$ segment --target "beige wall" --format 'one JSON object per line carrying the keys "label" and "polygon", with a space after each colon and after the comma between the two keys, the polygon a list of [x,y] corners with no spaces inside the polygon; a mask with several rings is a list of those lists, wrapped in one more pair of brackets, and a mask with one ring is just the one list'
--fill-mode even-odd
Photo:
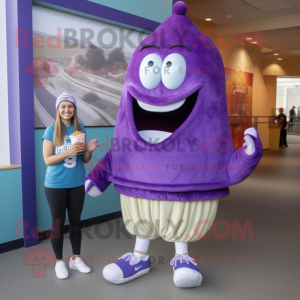
{"label": "beige wall", "polygon": [[[253,73],[253,106],[252,115],[257,116],[269,116],[271,113],[270,104],[273,101],[268,97],[273,97],[272,93],[268,92],[261,70],[261,52],[256,45],[253,45],[251,50],[246,42],[244,48],[240,48],[239,44],[233,48],[229,49],[225,49],[221,47],[216,36],[211,34],[207,34],[216,44],[222,56],[225,67],[228,67],[232,69],[239,68],[243,71]],[[269,130],[267,124],[258,124],[258,130],[264,149],[269,148]],[[205,22],[195,18],[191,18],[199,29],[202,31],[206,28],[215,28],[215,24],[211,23]],[[224,37],[224,42],[229,44],[231,37]],[[260,121],[267,121],[267,119],[260,119]]]}
{"label": "beige wall", "polygon": [[280,61],[276,60],[262,60],[262,66],[261,70],[263,75],[267,75],[288,76],[300,76],[300,59],[295,59],[291,60],[284,60]]}
{"label": "beige wall", "polygon": [[270,104],[272,114],[278,114],[278,109],[276,112],[276,102],[277,76],[300,76],[300,59],[296,59],[290,60],[286,59],[281,61],[275,60],[262,60],[262,72],[269,95],[271,101]]}
{"label": "beige wall", "polygon": [[[260,50],[255,46],[250,50],[246,45],[245,48],[236,47],[232,49],[225,49],[221,47],[218,47],[223,59],[225,67],[228,67],[232,69],[239,68],[243,71],[253,73],[253,89],[252,112],[252,116],[269,116],[271,112],[270,109],[270,104],[269,95],[267,91],[263,77],[260,70],[261,66],[261,57]],[[258,130],[262,143],[264,149],[267,149],[269,146],[269,133],[268,124],[258,124]],[[268,120],[264,118],[258,120],[264,122]]]}
{"label": "beige wall", "polygon": [[277,82],[277,76],[267,75],[263,75],[263,77],[266,88],[268,94],[270,111],[271,115],[272,115],[276,114],[275,110],[276,106],[276,100]]}

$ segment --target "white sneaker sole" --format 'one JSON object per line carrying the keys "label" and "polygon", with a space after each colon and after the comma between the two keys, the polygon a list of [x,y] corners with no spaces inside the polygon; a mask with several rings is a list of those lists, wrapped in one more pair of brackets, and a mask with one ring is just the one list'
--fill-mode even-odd
{"label": "white sneaker sole", "polygon": [[[175,285],[176,286],[180,288],[191,288],[201,286],[201,285],[203,278],[201,273],[198,274],[200,274],[200,278],[198,280],[194,281],[190,281],[189,279],[185,280],[176,281],[175,278],[175,274],[173,276],[173,281]],[[173,271],[175,272],[175,269],[173,265]]]}
{"label": "white sneaker sole", "polygon": [[202,280],[202,278],[196,282],[184,281],[176,282],[173,276],[173,281],[175,285],[176,286],[180,288],[191,288],[201,286]]}
{"label": "white sneaker sole", "polygon": [[56,277],[59,279],[64,280],[62,279],[67,279],[69,277],[69,273],[67,277],[59,277],[56,273]]}
{"label": "white sneaker sole", "polygon": [[87,274],[91,272],[91,270],[84,272],[86,271],[81,271],[75,266],[71,264],[69,264],[69,268],[75,270],[79,271],[81,273]]}
{"label": "white sneaker sole", "polygon": [[122,279],[117,280],[113,280],[104,276],[104,273],[103,276],[104,278],[108,281],[115,284],[122,284],[130,281],[135,279],[148,273],[149,273],[150,268],[146,269],[145,269],[141,271],[130,277]]}

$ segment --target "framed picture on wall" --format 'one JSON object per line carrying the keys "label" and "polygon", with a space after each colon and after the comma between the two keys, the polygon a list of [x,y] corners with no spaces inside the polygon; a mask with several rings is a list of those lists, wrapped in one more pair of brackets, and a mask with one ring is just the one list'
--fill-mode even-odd
{"label": "framed picture on wall", "polygon": [[[251,127],[252,119],[252,105],[253,83],[253,74],[236,69],[233,69],[225,67],[226,87],[227,101],[228,109],[228,113],[230,117],[230,124],[231,134],[234,144],[235,148],[238,149],[243,146],[244,140],[244,132],[247,128]],[[243,123],[249,123],[247,124],[241,124]]]}
{"label": "framed picture on wall", "polygon": [[120,101],[125,77],[129,61],[136,47],[151,31],[140,31],[134,30],[55,10],[33,4],[32,16],[33,22],[33,58],[28,64],[28,72],[33,72],[34,82],[34,106],[35,128],[44,128],[54,123],[56,116],[55,102],[57,97],[65,91],[74,96],[77,102],[79,122],[85,126],[114,126],[116,121]]}

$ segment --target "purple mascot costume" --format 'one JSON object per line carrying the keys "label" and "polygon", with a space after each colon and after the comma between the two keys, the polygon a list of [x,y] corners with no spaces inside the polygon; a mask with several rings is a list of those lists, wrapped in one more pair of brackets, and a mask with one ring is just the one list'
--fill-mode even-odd
{"label": "purple mascot costume", "polygon": [[128,231],[136,237],[134,252],[128,252],[121,257],[118,262],[107,265],[103,271],[104,278],[115,284],[125,283],[149,272],[151,264],[147,251],[151,240],[159,237],[175,244],[175,255],[172,260],[174,284],[179,287],[195,287],[201,284],[202,276],[195,263],[188,253],[188,243],[201,239],[210,228],[216,215],[219,199],[229,194],[229,186],[242,182],[253,172],[262,156],[262,147],[256,128],[250,128],[245,131],[245,146],[235,151],[231,137],[227,106],[224,67],[220,53],[212,41],[202,34],[190,19],[186,16],[187,5],[179,0],[173,7],[174,14],[167,19],[137,47],[129,64],[124,86],[111,149],[89,174],[85,181],[86,192],[95,197],[100,195],[111,183],[115,183],[115,189],[120,193],[123,218]]}

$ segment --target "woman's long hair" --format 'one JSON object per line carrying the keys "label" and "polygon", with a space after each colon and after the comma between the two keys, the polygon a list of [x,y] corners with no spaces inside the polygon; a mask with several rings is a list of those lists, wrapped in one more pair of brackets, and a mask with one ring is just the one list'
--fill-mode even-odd
{"label": "woman's long hair", "polygon": [[[57,109],[55,125],[54,130],[53,140],[54,146],[59,146],[64,145],[65,141],[64,136],[65,138],[66,128],[66,127],[62,121],[59,113],[59,109]],[[77,110],[75,107],[75,112],[73,117],[72,118],[71,123],[73,123],[75,131],[80,131],[81,129],[78,120],[77,114]]]}

